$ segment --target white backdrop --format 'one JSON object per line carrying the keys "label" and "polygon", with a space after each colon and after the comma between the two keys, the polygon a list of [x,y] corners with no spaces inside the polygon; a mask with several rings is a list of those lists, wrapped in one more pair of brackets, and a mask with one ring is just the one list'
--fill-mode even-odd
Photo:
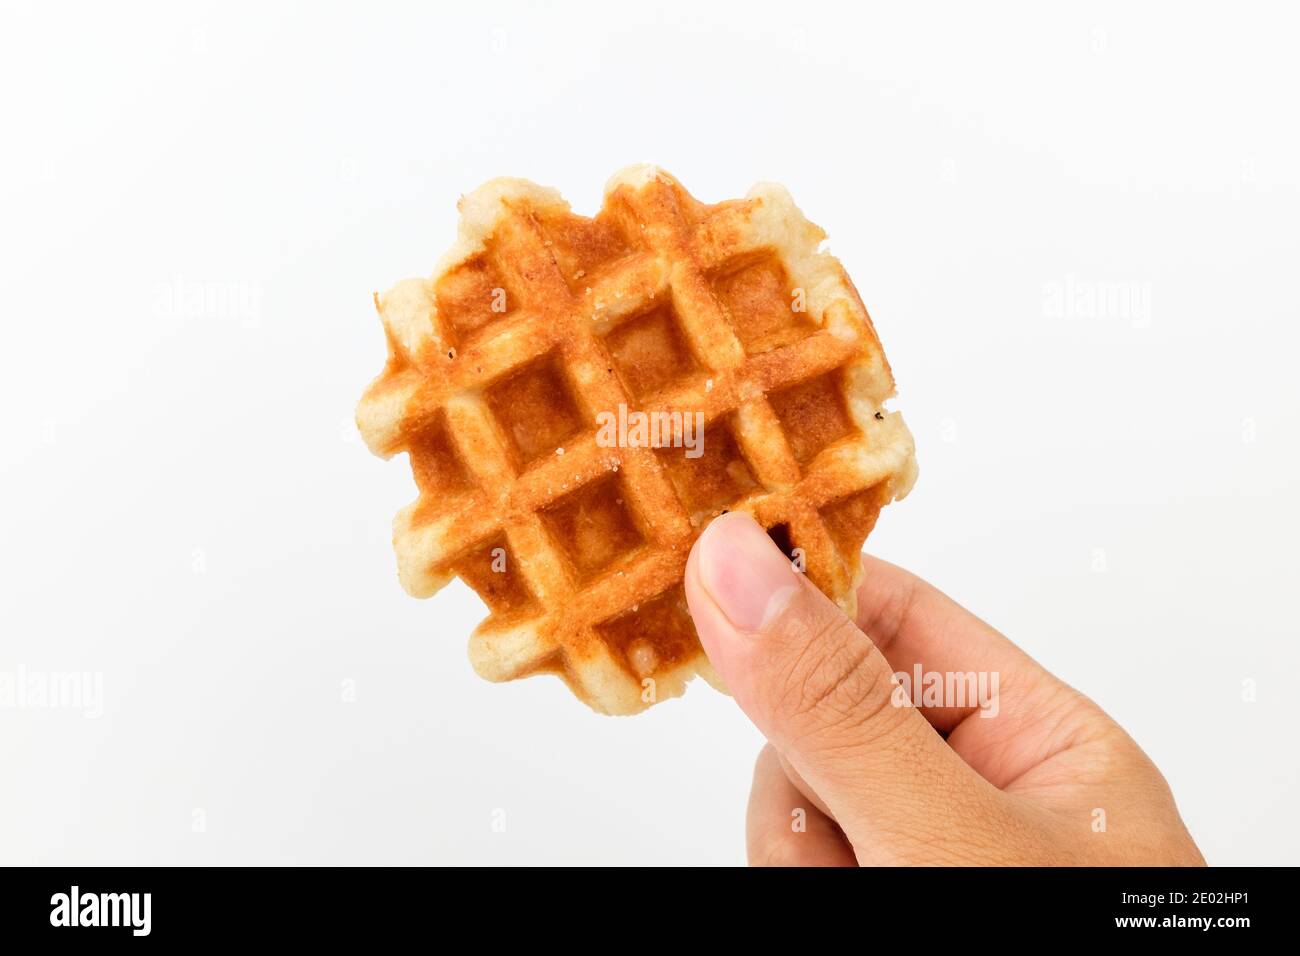
{"label": "white backdrop", "polygon": [[[559,188],[580,212],[595,211],[607,175],[632,162],[658,162],[706,202],[742,195],[755,180],[783,181],[855,277],[892,361],[922,469],[914,495],[885,513],[869,547],[945,588],[1115,715],[1162,768],[1211,863],[1297,863],[1300,853],[1294,685],[1300,654],[1295,604],[1300,391],[1297,387],[1300,144],[1294,112],[1296,15],[1285,8],[1089,5],[1072,14],[1024,7],[651,3],[544,9],[510,5],[187,4],[145,7],[5,5],[0,32],[0,307],[1,311],[0,691],[0,863],[735,863],[743,861],[743,808],[759,737],[731,702],[704,686],[633,720],[594,717],[550,678],[492,686],[471,673],[464,646],[483,609],[461,583],[422,603],[399,590],[389,540],[391,515],[415,495],[405,458],[385,463],[367,454],[351,424],[353,405],[385,357],[371,292],[429,270],[454,237],[457,197],[493,175],[519,175]],[[41,706],[34,689],[70,672],[90,675],[80,706]]]}

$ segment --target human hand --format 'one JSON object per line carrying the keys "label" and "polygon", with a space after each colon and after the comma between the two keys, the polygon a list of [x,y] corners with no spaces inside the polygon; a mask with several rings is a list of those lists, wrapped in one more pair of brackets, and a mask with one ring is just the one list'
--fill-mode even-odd
{"label": "human hand", "polygon": [[[920,579],[888,563],[865,556],[856,625],[804,578],[750,516],[736,512],[714,520],[695,544],[685,574],[685,591],[703,645],[718,675],[769,742],[758,757],[748,811],[747,840],[751,865],[1205,865],[1158,770],[1132,739],[1093,702],[1054,677],[997,631]],[[917,664],[928,674],[984,673],[996,695],[982,702],[949,700],[913,702],[893,681],[894,673],[914,674]]]}

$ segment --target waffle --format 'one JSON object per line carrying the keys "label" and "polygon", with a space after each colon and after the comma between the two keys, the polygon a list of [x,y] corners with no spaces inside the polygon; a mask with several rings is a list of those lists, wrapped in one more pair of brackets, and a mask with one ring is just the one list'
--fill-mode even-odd
{"label": "waffle", "polygon": [[[557,192],[519,179],[494,179],[460,200],[459,239],[429,279],[405,280],[375,300],[388,340],[388,364],[362,397],[356,419],[369,448],[383,458],[407,451],[420,495],[394,519],[394,541],[401,583],[412,596],[428,597],[459,575],[491,609],[469,640],[475,671],[494,682],[547,672],[561,676],[577,696],[600,713],[629,714],[679,694],[697,672],[719,690],[687,610],[681,579],[691,545],[711,518],[731,509],[750,512],[822,591],[852,613],[862,545],[883,505],[908,493],[916,477],[913,441],[900,415],[883,407],[895,391],[892,374],[865,308],[838,260],[818,250],[826,234],[805,219],[783,186],[758,185],[743,199],[705,206],[655,167],[637,166],[614,175],[595,218],[576,216]],[[601,428],[619,415],[663,424],[659,429]]]}

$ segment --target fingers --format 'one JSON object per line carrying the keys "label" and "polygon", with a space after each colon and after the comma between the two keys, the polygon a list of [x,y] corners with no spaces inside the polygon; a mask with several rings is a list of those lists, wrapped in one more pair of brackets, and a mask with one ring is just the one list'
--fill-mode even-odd
{"label": "fingers", "polygon": [[856,848],[880,862],[916,857],[917,847],[938,851],[949,833],[980,834],[1003,797],[953,753],[914,707],[894,697],[890,664],[869,639],[787,561],[761,528],[747,515],[735,513],[716,518],[696,543],[686,570],[686,592],[699,635],[712,664],[749,717],[790,763],[794,771],[820,797]]}
{"label": "fingers", "polygon": [[[857,623],[883,653],[906,691],[929,722],[946,735],[948,745],[995,787],[1006,788],[1042,760],[1098,726],[1112,724],[1094,705],[1048,672],[1002,634],[920,578],[885,561],[863,555],[864,578],[858,590]],[[939,679],[944,689],[935,702],[928,699]]]}
{"label": "fingers", "polygon": [[786,758],[777,751],[777,756],[784,774],[790,783],[809,801],[822,813],[832,820],[831,812],[824,802],[799,774]]}
{"label": "fingers", "polygon": [[747,855],[751,866],[856,866],[855,856],[836,825],[810,802],[788,779],[775,750],[769,744],[760,751],[755,767],[746,823]]}
{"label": "fingers", "polygon": [[[868,555],[862,555],[864,578],[858,589],[856,624],[885,656],[894,672],[907,675],[909,692],[916,683],[917,667],[924,674],[971,675],[977,684],[956,681],[949,683],[963,692],[972,688],[976,693],[962,693],[962,701],[945,700],[937,706],[926,705],[923,695],[917,695],[923,715],[938,729],[946,733],[979,708],[1001,706],[990,694],[1002,695],[1049,675],[1006,637],[934,587],[904,569]],[[985,694],[978,693],[978,680],[984,680]]]}

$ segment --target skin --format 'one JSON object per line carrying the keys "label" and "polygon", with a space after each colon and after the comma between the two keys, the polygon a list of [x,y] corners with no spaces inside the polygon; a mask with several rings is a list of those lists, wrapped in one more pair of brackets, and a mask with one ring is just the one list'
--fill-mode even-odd
{"label": "skin", "polygon": [[[921,579],[891,564],[866,556],[854,622],[797,572],[750,516],[734,512],[712,522],[692,550],[685,577],[686,595],[705,651],[735,700],[768,740],[757,760],[747,818],[747,849],[751,865],[837,866],[872,865],[1204,865],[1161,773],[1132,739],[1093,702],[1046,671],[1007,638]],[[997,672],[999,683],[995,716],[981,716],[980,706],[915,706],[891,679],[895,672],[911,673],[918,662],[926,672]]]}

